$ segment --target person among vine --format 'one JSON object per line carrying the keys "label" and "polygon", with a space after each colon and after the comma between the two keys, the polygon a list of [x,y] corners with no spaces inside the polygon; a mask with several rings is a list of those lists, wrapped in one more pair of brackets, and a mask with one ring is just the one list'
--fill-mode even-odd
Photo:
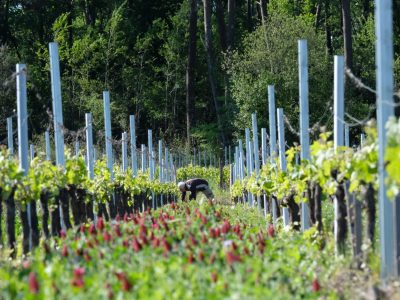
{"label": "person among vine", "polygon": [[190,179],[184,182],[180,182],[178,183],[178,187],[181,192],[181,198],[183,202],[184,200],[185,202],[186,192],[190,192],[189,200],[195,200],[196,198],[197,192],[200,191],[205,195],[207,199],[212,200],[214,200],[214,195],[212,191],[209,186],[208,182],[204,179],[194,178],[195,179]]}

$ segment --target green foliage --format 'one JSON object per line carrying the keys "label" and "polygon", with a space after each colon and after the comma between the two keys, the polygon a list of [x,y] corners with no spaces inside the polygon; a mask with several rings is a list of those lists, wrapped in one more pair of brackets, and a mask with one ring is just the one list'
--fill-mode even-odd
{"label": "green foliage", "polygon": [[386,126],[387,130],[387,142],[388,146],[385,154],[386,170],[388,174],[387,183],[389,185],[388,192],[388,196],[392,199],[399,194],[400,190],[400,178],[399,174],[400,160],[400,120],[396,120],[393,116],[389,121]]}
{"label": "green foliage", "polygon": [[[232,96],[235,101],[238,111],[234,122],[238,132],[250,125],[250,114],[255,111],[258,113],[259,120],[268,120],[267,111],[267,85],[274,84],[276,92],[276,107],[283,107],[286,115],[295,128],[298,122],[298,70],[297,63],[298,59],[297,44],[297,39],[307,39],[309,51],[310,75],[310,86],[315,87],[310,90],[310,124],[316,122],[321,116],[321,108],[325,108],[332,88],[329,72],[329,66],[323,45],[323,36],[315,31],[306,21],[274,12],[268,17],[268,21],[265,27],[261,26],[244,38],[242,49],[234,53],[231,64],[230,71],[232,79]],[[262,126],[268,125],[263,122]]]}
{"label": "green foliage", "polygon": [[[306,201],[305,194],[309,182],[317,182],[325,195],[334,195],[338,184],[350,179],[349,192],[360,191],[362,187],[371,184],[377,189],[378,185],[378,148],[377,133],[373,123],[366,127],[367,138],[363,146],[356,151],[350,148],[344,147],[333,148],[333,142],[329,140],[330,133],[322,133],[319,140],[315,141],[310,147],[310,160],[302,161],[300,165],[295,164],[294,158],[299,149],[294,147],[287,150],[287,172],[282,171],[277,160],[264,165],[258,178],[253,175],[244,179],[243,182],[237,181],[231,188],[231,192],[234,197],[241,197],[246,190],[254,194],[260,195],[262,193],[275,196],[280,199],[293,194],[297,202]],[[388,194],[391,198],[399,192],[398,187],[400,183],[398,174],[399,148],[399,135],[400,127],[396,120],[391,120],[387,125],[389,132],[389,142],[386,154],[387,169],[389,177],[387,182],[389,190]]]}
{"label": "green foliage", "polygon": [[[332,254],[334,245],[330,241],[325,247],[321,247],[318,233],[312,229],[304,233],[283,231],[280,226],[266,230],[265,219],[257,211],[241,205],[231,207],[193,202],[169,205],[150,213],[138,214],[124,221],[115,221],[97,227],[95,231],[85,226],[78,232],[70,230],[66,237],[56,240],[57,247],[50,247],[47,242],[30,256],[12,263],[0,257],[0,297],[32,299],[72,298],[153,299],[226,299],[234,298],[247,299],[316,299],[325,298],[336,299],[353,297],[358,294],[354,289],[355,282],[365,283],[372,275],[352,268],[350,280],[342,280],[349,270],[349,262]],[[332,282],[340,282],[339,286],[333,285]],[[319,288],[314,288],[317,281]]]}
{"label": "green foliage", "polygon": [[218,187],[222,185],[225,186],[229,186],[229,167],[223,167],[223,181],[221,184],[220,175],[220,169],[212,167],[205,167],[195,166],[189,165],[189,166],[177,169],[177,181],[185,181],[192,178],[202,178],[207,180],[212,187]]}
{"label": "green foliage", "polygon": [[23,174],[19,167],[17,160],[10,158],[8,151],[4,148],[0,148],[0,182],[1,196],[1,200],[6,200],[10,194],[13,188],[21,181]]}

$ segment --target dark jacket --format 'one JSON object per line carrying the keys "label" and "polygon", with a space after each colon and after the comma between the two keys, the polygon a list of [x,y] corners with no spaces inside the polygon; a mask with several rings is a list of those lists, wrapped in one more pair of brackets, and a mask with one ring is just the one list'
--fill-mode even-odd
{"label": "dark jacket", "polygon": [[189,200],[195,199],[197,191],[203,191],[208,188],[209,188],[209,185],[207,181],[203,179],[200,179],[196,178],[194,179],[190,179],[186,181],[185,182],[185,190],[186,191],[182,192],[182,201],[184,201],[186,194],[187,191],[191,192],[190,193]]}

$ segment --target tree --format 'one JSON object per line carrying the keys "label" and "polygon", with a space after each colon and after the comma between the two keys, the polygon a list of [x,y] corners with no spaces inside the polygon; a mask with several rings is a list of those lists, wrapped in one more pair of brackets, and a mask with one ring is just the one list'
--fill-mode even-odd
{"label": "tree", "polygon": [[[0,126],[0,140],[5,139],[7,135],[6,128],[6,118],[10,117],[14,115],[14,111],[16,107],[15,94],[16,96],[15,85],[16,87],[15,78],[15,60],[11,50],[9,46],[2,45],[0,48],[0,119],[2,126]],[[14,120],[14,127],[15,125],[15,118]]]}
{"label": "tree", "polygon": [[189,148],[190,142],[190,128],[193,121],[194,114],[195,92],[195,69],[196,53],[197,31],[197,0],[189,0],[190,5],[189,28],[189,39],[188,56],[188,60],[186,72],[186,128],[187,144]]}
{"label": "tree", "polygon": [[344,48],[345,50],[345,60],[347,68],[348,68],[352,69],[353,65],[353,57],[352,36],[352,27],[351,23],[350,4],[350,0],[341,0],[342,4],[342,8],[343,28]]}
{"label": "tree", "polygon": [[215,64],[212,43],[211,13],[212,12],[211,5],[211,0],[203,0],[204,12],[204,17],[205,43],[205,48],[207,61],[207,65],[208,75],[211,91],[211,97],[215,108],[218,127],[221,141],[223,145],[227,145],[226,144],[225,134],[222,126],[222,122],[220,114],[220,110],[218,101],[217,96],[217,83],[215,73]]}
{"label": "tree", "polygon": [[[267,125],[268,116],[267,111],[267,98],[266,94],[267,86],[271,84],[275,85],[277,106],[284,108],[285,114],[294,128],[298,128],[298,65],[297,40],[301,38],[307,39],[309,47],[309,56],[310,70],[309,74],[310,94],[310,124],[320,121],[322,125],[328,121],[330,113],[329,107],[332,84],[329,64],[325,53],[324,38],[322,33],[316,33],[312,23],[308,23],[300,18],[290,17],[281,13],[269,12],[266,31],[261,27],[246,36],[242,42],[241,52],[235,52],[229,70],[232,82],[231,94],[237,107],[234,122],[237,137],[243,134],[243,129],[251,125],[251,113],[256,112],[263,127]],[[288,142],[297,140],[297,136],[292,134],[287,137]]]}

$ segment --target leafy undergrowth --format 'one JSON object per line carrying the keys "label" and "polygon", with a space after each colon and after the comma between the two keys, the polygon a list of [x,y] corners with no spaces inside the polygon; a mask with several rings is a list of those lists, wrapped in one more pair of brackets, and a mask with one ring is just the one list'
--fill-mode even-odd
{"label": "leafy undergrowth", "polygon": [[234,207],[217,205],[208,202],[200,204],[194,201],[187,203],[172,204],[154,212],[148,211],[141,215],[127,216],[109,224],[98,218],[96,225],[82,226],[77,232],[69,231],[58,240],[45,242],[30,257],[19,260],[0,260],[0,299],[22,298],[27,299],[215,299],[281,299],[354,298],[368,292],[367,288],[354,289],[353,283],[358,280],[362,281],[359,286],[367,287],[374,277],[352,271],[345,267],[350,264],[342,258],[335,258],[331,244],[323,245],[322,240],[313,229],[303,234],[278,229],[266,225],[265,219],[256,211],[240,205]]}

